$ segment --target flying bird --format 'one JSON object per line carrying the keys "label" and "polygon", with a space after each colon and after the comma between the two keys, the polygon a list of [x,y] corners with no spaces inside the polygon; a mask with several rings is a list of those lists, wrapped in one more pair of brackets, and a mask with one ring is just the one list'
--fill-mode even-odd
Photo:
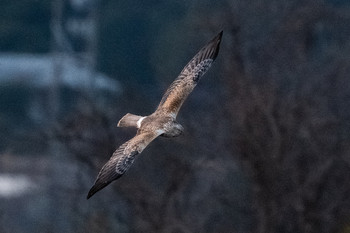
{"label": "flying bird", "polygon": [[182,134],[184,128],[176,120],[177,115],[184,101],[196,86],[200,79],[210,67],[218,55],[220,44],[223,33],[222,30],[218,35],[205,45],[189,62],[183,69],[179,75],[169,87],[163,96],[155,112],[147,116],[140,116],[128,113],[118,122],[118,127],[135,127],[138,129],[136,135],[131,139],[120,146],[113,154],[107,163],[101,169],[94,184],[87,195],[87,200],[97,192],[105,187],[113,181],[119,178],[129,169],[137,155],[139,155],[153,140],[159,136],[168,137],[176,137]]}

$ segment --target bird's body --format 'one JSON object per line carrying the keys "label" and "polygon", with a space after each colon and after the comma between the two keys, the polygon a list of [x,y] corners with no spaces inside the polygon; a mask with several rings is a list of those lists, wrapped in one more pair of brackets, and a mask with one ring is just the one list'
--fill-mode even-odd
{"label": "bird's body", "polygon": [[161,113],[157,111],[152,114],[144,118],[140,123],[139,131],[141,132],[148,131],[156,131],[163,132],[159,135],[161,136],[166,137],[175,137],[180,135],[183,131],[183,127],[178,123],[177,122],[175,116],[171,115],[164,115],[162,111]]}
{"label": "bird's body", "polygon": [[222,35],[221,32],[198,52],[183,69],[180,74],[170,86],[163,96],[161,101],[155,112],[147,116],[140,116],[128,113],[118,122],[118,127],[135,127],[138,129],[135,137],[121,145],[113,154],[110,159],[103,167],[99,173],[94,185],[89,192],[87,198],[89,198],[110,183],[123,175],[129,168],[132,164],[136,156],[142,152],[146,148],[149,143],[159,136],[168,137],[176,137],[182,134],[184,128],[176,121],[176,117],[184,101],[192,91],[206,71],[208,70],[218,54]]}

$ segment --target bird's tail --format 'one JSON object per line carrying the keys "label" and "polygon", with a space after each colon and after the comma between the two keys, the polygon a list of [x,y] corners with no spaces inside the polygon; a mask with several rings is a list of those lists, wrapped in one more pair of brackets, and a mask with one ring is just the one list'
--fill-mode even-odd
{"label": "bird's tail", "polygon": [[128,113],[126,115],[122,117],[118,123],[118,127],[134,127],[139,128],[142,120],[143,120],[143,117],[141,116],[136,115]]}

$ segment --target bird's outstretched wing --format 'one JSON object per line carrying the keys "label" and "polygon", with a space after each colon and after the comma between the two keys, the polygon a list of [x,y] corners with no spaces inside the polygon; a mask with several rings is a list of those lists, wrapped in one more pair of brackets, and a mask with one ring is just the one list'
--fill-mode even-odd
{"label": "bird's outstretched wing", "polygon": [[154,132],[146,132],[138,134],[133,138],[121,145],[113,154],[110,159],[102,168],[98,175],[96,180],[94,184],[87,195],[87,199],[88,199],[97,192],[105,187],[113,181],[117,179],[123,175],[130,167],[135,159],[136,155],[140,154],[147,146],[147,145],[163,132],[158,131]]}
{"label": "bird's outstretched wing", "polygon": [[220,44],[223,32],[222,31],[214,38],[197,53],[184,68],[179,75],[167,90],[163,96],[161,101],[156,111],[163,111],[169,114],[174,114],[176,116],[180,108],[187,97],[192,91],[197,84],[200,79],[206,72],[209,68],[217,56],[219,51]]}

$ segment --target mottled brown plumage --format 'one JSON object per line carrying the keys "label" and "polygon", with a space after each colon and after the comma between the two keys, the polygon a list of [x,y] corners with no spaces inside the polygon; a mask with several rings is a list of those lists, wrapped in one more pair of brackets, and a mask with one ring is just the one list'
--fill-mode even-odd
{"label": "mottled brown plumage", "polygon": [[131,166],[136,156],[142,152],[147,146],[152,141],[159,136],[170,137],[175,137],[180,135],[183,131],[183,127],[176,121],[176,117],[183,103],[197,84],[200,79],[210,67],[217,56],[223,32],[222,31],[196,54],[184,68],[179,75],[170,86],[163,96],[159,105],[155,112],[148,116],[144,117],[128,113],[118,122],[118,127],[134,127],[138,128],[136,136],[120,146],[113,154],[108,162],[102,168],[98,175],[94,185],[89,192],[87,198],[89,198],[97,192],[109,184],[123,175]]}

